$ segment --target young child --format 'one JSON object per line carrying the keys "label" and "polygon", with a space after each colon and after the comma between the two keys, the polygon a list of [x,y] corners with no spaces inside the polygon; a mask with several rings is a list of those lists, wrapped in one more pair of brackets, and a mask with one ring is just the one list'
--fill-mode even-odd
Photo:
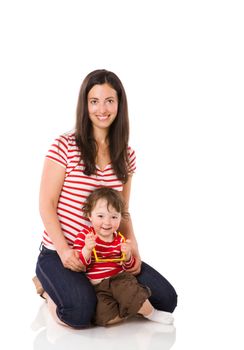
{"label": "young child", "polygon": [[97,306],[95,318],[95,324],[103,326],[116,323],[126,318],[139,314],[153,321],[169,325],[173,323],[172,313],[155,310],[148,299],[151,294],[149,288],[138,283],[136,277],[125,271],[134,265],[135,261],[131,252],[131,242],[127,240],[117,231],[120,225],[121,219],[126,217],[123,200],[119,192],[107,187],[102,187],[92,192],[82,209],[85,216],[91,220],[92,227],[83,230],[78,234],[74,243],[74,249],[79,250],[81,262],[86,266],[86,274],[95,288],[97,296]]}

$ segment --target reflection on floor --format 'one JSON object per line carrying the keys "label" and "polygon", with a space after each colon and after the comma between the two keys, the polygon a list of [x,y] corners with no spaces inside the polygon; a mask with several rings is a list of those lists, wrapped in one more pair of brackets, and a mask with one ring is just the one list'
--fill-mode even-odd
{"label": "reflection on floor", "polygon": [[131,350],[169,350],[174,344],[176,337],[176,331],[174,327],[170,326],[166,326],[140,318],[135,318],[120,324],[108,327],[94,327],[82,330],[73,330],[62,326],[55,323],[49,313],[44,302],[40,307],[36,317],[31,326],[33,331],[37,333],[33,345],[33,350],[45,350],[54,349],[62,350],[73,349],[83,347],[87,349],[110,350],[120,350],[124,349]]}

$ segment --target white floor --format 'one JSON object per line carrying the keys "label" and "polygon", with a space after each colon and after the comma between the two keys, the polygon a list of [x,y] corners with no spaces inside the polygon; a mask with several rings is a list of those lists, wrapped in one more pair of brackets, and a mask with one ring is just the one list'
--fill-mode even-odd
{"label": "white floor", "polygon": [[[152,350],[185,349],[189,350],[214,349],[244,349],[243,330],[243,294],[238,294],[238,288],[235,290],[226,285],[226,290],[221,297],[219,293],[220,289],[216,286],[216,292],[212,303],[197,302],[203,300],[204,296],[210,301],[209,296],[206,290],[195,299],[189,293],[188,298],[182,289],[181,302],[174,314],[175,318],[175,330],[171,333],[161,325],[142,319],[133,319],[122,324],[105,328],[98,327],[82,330],[72,330],[55,324],[48,312],[45,302],[34,293],[31,282],[27,282],[30,291],[22,291],[19,283],[19,291],[17,287],[18,278],[16,278],[16,287],[6,291],[5,300],[12,300],[11,305],[9,302],[3,303],[3,315],[5,319],[1,328],[1,344],[1,349],[50,350],[48,349],[69,350],[77,349],[118,350],[122,349],[133,350]],[[226,300],[226,305],[222,304],[228,295],[230,300]],[[217,306],[214,311],[214,302]]]}
{"label": "white floor", "polygon": [[120,325],[103,328],[104,327],[98,327],[82,330],[71,330],[65,327],[55,324],[49,315],[48,316],[46,305],[42,304],[39,309],[37,317],[32,325],[33,332],[35,335],[33,341],[33,350],[46,349],[52,349],[67,350],[67,348],[74,349],[80,348],[105,350],[124,349],[142,350],[147,349],[156,349],[167,350],[171,348],[175,341],[176,334],[175,330],[162,329],[161,325],[155,324],[146,320],[138,319],[131,320]]}

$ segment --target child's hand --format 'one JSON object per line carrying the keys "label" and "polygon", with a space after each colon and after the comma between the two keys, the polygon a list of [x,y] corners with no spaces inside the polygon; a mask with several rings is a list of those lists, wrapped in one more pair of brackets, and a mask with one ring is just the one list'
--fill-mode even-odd
{"label": "child's hand", "polygon": [[123,243],[121,243],[121,250],[124,254],[125,252],[126,257],[126,261],[130,260],[132,254],[131,253],[132,248],[131,244],[131,240],[127,240]]}
{"label": "child's hand", "polygon": [[92,251],[92,250],[96,245],[96,239],[97,235],[92,234],[94,233],[90,233],[86,235],[85,241],[85,245],[88,250]]}

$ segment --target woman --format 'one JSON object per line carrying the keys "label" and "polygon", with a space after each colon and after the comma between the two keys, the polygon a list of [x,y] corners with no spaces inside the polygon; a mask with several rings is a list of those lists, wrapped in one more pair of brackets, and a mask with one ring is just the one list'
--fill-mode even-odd
{"label": "woman", "polygon": [[[123,197],[128,211],[132,176],[135,169],[135,152],[128,146],[129,132],[129,125],[126,95],[121,81],[114,73],[104,70],[97,70],[90,73],[83,81],[78,99],[76,125],[74,133],[68,133],[59,137],[50,148],[45,161],[40,190],[40,211],[45,229],[43,236],[42,247],[36,266],[36,285],[43,297],[47,299],[49,309],[59,322],[74,328],[80,328],[89,326],[95,313],[96,303],[96,296],[93,287],[83,272],[83,266],[80,261],[78,252],[72,249],[73,243],[78,232],[90,225],[89,220],[82,215],[81,209],[87,197],[94,189],[104,186],[108,186],[122,192]],[[177,302],[177,296],[174,289],[165,278],[149,266],[141,261],[130,217],[121,223],[120,230],[127,233],[127,238],[132,241],[133,254],[136,258],[136,263],[130,271],[136,275],[139,282],[151,288],[152,295],[149,300],[155,308],[164,311],[173,312]]]}

